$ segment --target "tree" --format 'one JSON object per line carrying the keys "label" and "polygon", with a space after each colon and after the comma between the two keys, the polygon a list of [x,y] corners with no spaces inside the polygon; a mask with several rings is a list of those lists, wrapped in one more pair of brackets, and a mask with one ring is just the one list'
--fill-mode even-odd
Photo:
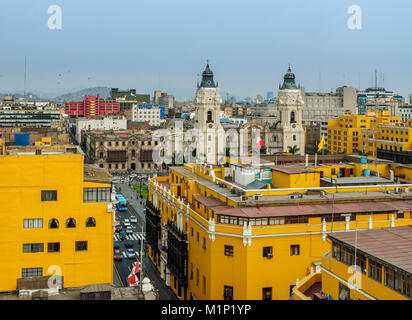
{"label": "tree", "polygon": [[366,153],[362,151],[358,151],[358,154],[362,156],[371,156],[372,154],[372,152],[370,151],[366,152]]}
{"label": "tree", "polygon": [[295,146],[290,147],[292,146],[288,146],[288,152],[293,154],[294,156],[299,150],[300,152],[300,150],[297,145],[293,145]]}
{"label": "tree", "polygon": [[266,154],[267,152],[266,146],[264,145],[263,144],[260,150],[260,154]]}

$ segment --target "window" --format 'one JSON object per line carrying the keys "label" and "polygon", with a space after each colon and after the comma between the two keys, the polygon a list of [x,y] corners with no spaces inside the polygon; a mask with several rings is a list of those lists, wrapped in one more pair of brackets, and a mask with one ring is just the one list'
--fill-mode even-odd
{"label": "window", "polygon": [[23,244],[23,253],[30,253],[43,252],[44,248],[43,247],[43,243],[35,243],[31,244]]}
{"label": "window", "polygon": [[199,232],[197,232],[197,242],[199,242]]}
{"label": "window", "polygon": [[346,286],[341,283],[339,283],[339,300],[350,300],[350,289]]}
{"label": "window", "polygon": [[48,243],[48,252],[60,252],[60,243],[58,242],[54,242],[56,243]]}
{"label": "window", "polygon": [[57,219],[53,218],[54,219],[49,220],[49,229],[58,229],[59,227],[59,223]]}
{"label": "window", "polygon": [[203,280],[203,294],[206,295],[206,277],[204,276],[202,276]]}
{"label": "window", "polygon": [[88,219],[87,217],[86,223],[86,227],[96,227],[96,222],[94,218],[93,217],[89,217]]}
{"label": "window", "polygon": [[57,190],[42,190],[41,193],[41,201],[57,201]]}
{"label": "window", "polygon": [[398,212],[397,215],[397,219],[403,219],[404,217],[404,213],[402,212]]}
{"label": "window", "polygon": [[84,188],[84,195],[83,202],[110,202],[111,196],[111,188]]}
{"label": "window", "polygon": [[[373,279],[381,283],[382,281],[382,265],[379,263],[373,260],[369,259],[369,267],[368,274],[369,278]],[[385,281],[387,280],[386,278]]]}
{"label": "window", "polygon": [[203,237],[203,242],[202,249],[206,250],[206,239],[207,238]]}
{"label": "window", "polygon": [[191,231],[191,235],[193,238],[194,232],[194,230],[192,226]]}
{"label": "window", "polygon": [[196,269],[196,286],[199,287],[199,269]]}
{"label": "window", "polygon": [[273,256],[273,247],[263,247],[263,257],[270,258],[274,257]]}
{"label": "window", "polygon": [[291,256],[296,255],[300,255],[300,245],[291,245],[290,248],[290,254]]}
{"label": "window", "polygon": [[66,220],[66,228],[75,228],[76,226],[76,220],[74,218],[70,218]]}
{"label": "window", "polygon": [[225,284],[224,289],[224,300],[233,300],[233,287],[231,286],[226,286]]}
{"label": "window", "polygon": [[22,268],[22,276],[23,278],[28,277],[42,276],[42,268]]}
{"label": "window", "polygon": [[76,241],[75,246],[75,250],[78,251],[87,251],[87,241]]}
{"label": "window", "polygon": [[262,300],[272,300],[272,287],[267,287],[262,289]]}
{"label": "window", "polygon": [[296,141],[296,135],[293,135],[293,141]]}
{"label": "window", "polygon": [[234,246],[228,245],[224,245],[224,252],[225,256],[233,257],[234,252],[233,247]]}
{"label": "window", "polygon": [[42,228],[43,226],[43,219],[24,219],[24,228]]}
{"label": "window", "polygon": [[190,279],[191,280],[193,280],[193,263],[191,263]]}

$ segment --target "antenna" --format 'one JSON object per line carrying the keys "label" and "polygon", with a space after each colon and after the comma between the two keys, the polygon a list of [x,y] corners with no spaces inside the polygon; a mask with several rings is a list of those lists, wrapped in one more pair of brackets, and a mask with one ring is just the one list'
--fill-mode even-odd
{"label": "antenna", "polygon": [[24,98],[26,95],[26,87],[27,71],[27,60],[25,55],[24,62]]}
{"label": "antenna", "polygon": [[375,83],[375,90],[377,87],[377,69],[375,69],[375,75],[374,79]]}

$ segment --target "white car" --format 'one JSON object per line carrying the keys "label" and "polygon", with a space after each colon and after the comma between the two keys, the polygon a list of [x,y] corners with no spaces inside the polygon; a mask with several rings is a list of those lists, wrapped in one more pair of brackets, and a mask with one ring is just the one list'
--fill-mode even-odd
{"label": "white car", "polygon": [[132,234],[133,232],[133,230],[131,226],[128,226],[126,229],[126,234]]}
{"label": "white car", "polygon": [[126,227],[131,226],[131,224],[129,220],[130,219],[125,219],[123,222],[124,226]]}
{"label": "white car", "polygon": [[137,223],[137,218],[135,216],[131,216],[130,218],[130,222],[133,223]]}

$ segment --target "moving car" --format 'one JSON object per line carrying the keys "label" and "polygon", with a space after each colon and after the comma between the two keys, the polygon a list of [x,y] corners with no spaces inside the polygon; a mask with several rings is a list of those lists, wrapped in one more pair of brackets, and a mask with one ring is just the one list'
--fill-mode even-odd
{"label": "moving car", "polygon": [[124,226],[126,227],[131,226],[129,219],[125,219],[123,222]]}
{"label": "moving car", "polygon": [[133,223],[137,223],[137,218],[135,216],[131,216],[130,218],[130,222]]}
{"label": "moving car", "polygon": [[126,234],[132,234],[133,232],[132,226],[131,228],[130,226],[126,228]]}
{"label": "moving car", "polygon": [[122,261],[123,257],[123,256],[120,251],[121,250],[115,249],[114,252],[114,260],[117,261]]}
{"label": "moving car", "polygon": [[134,250],[134,249],[129,248],[129,249],[126,250],[126,254],[129,259],[133,259],[136,258],[136,254]]}
{"label": "moving car", "polygon": [[118,232],[122,231],[122,227],[120,224],[115,226],[115,231]]}
{"label": "moving car", "polygon": [[126,239],[126,233],[123,231],[121,231],[119,235],[119,238],[122,240]]}
{"label": "moving car", "polygon": [[126,240],[124,243],[126,248],[133,248],[133,241],[129,240]]}

